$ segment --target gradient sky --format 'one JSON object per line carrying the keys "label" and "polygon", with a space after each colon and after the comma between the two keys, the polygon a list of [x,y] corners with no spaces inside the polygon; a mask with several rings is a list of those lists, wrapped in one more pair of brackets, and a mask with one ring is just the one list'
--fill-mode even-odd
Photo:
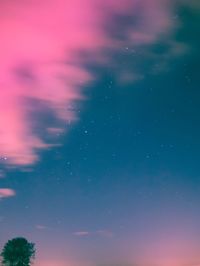
{"label": "gradient sky", "polygon": [[125,0],[121,1],[111,0],[14,0],[0,0],[0,7],[0,214],[0,248],[12,237],[23,236],[36,243],[37,251],[35,266],[195,266],[200,264],[200,170],[199,166],[200,146],[200,93],[199,88],[200,48],[200,2],[196,0]]}

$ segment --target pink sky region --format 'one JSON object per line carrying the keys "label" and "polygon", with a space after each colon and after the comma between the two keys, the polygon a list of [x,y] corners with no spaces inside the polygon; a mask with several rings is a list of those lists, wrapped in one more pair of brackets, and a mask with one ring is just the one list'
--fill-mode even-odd
{"label": "pink sky region", "polygon": [[[23,166],[35,163],[38,159],[38,150],[52,147],[52,143],[47,143],[43,137],[37,133],[41,123],[38,113],[49,110],[61,122],[67,123],[77,120],[76,109],[76,103],[84,99],[82,88],[95,78],[84,66],[90,60],[102,62],[112,65],[104,52],[110,49],[120,49],[128,45],[135,46],[148,45],[154,43],[164,34],[170,34],[176,26],[174,21],[172,21],[173,7],[170,1],[164,0],[126,0],[122,1],[110,0],[75,0],[71,1],[63,0],[38,0],[30,1],[19,0],[15,1],[0,1],[0,34],[1,38],[0,49],[0,141],[0,151],[1,161],[8,165]],[[112,36],[105,30],[112,22],[112,15],[116,14],[123,15],[138,15],[139,11],[139,23],[129,28],[123,41]],[[60,131],[58,127],[50,123],[41,127],[49,134]]]}

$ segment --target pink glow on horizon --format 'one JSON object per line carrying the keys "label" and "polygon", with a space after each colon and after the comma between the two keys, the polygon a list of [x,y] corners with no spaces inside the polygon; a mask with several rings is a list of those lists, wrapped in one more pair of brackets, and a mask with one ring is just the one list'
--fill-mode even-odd
{"label": "pink glow on horizon", "polygon": [[170,225],[170,221],[157,230],[152,229],[151,235],[146,238],[143,243],[137,251],[137,254],[133,256],[130,253],[131,261],[137,261],[137,264],[143,266],[192,266],[200,264],[200,259],[199,255],[200,249],[199,243],[200,244],[198,237],[196,238],[193,231],[191,227],[186,225],[181,220],[175,222]]}
{"label": "pink glow on horizon", "polygon": [[[120,49],[125,45],[146,45],[156,42],[163,33],[169,34],[174,26],[171,19],[172,8],[167,0],[151,0],[147,1],[127,0],[122,1],[110,0],[75,0],[71,1],[59,0],[27,1],[17,1],[0,1],[0,33],[1,37],[0,50],[0,125],[0,156],[7,157],[5,164],[12,165],[27,165],[32,164],[38,160],[37,150],[50,148],[52,146],[36,133],[36,125],[40,122],[37,107],[30,103],[31,101],[44,103],[45,108],[51,109],[58,120],[65,122],[78,120],[74,106],[76,102],[84,99],[81,88],[95,78],[83,67],[83,63],[87,63],[87,59],[81,56],[79,52],[87,52],[94,62],[101,59],[109,64],[108,58],[103,59],[105,55],[103,51],[107,49]],[[140,23],[130,29],[124,41],[115,39],[106,32],[105,27],[110,21],[112,13],[138,15],[139,10],[141,19]],[[48,135],[48,128],[54,128],[54,125],[45,125]]]}

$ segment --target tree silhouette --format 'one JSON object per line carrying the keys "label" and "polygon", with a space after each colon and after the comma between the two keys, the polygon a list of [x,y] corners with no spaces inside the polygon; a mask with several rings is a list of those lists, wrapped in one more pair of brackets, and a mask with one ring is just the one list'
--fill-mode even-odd
{"label": "tree silhouette", "polygon": [[29,243],[25,238],[19,237],[8,241],[5,245],[1,253],[2,259],[2,265],[5,266],[27,266],[31,265],[32,261],[33,258],[34,260],[35,254],[35,246],[33,243]]}

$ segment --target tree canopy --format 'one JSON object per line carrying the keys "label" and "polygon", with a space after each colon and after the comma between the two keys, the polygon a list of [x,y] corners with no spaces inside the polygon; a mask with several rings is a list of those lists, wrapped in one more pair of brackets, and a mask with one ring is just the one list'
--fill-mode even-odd
{"label": "tree canopy", "polygon": [[33,243],[28,242],[25,238],[21,237],[16,237],[18,238],[12,238],[14,239],[8,241],[3,248],[2,253],[1,251],[2,261],[2,265],[5,266],[27,266],[31,265],[33,258],[34,260],[35,254],[35,244]]}

